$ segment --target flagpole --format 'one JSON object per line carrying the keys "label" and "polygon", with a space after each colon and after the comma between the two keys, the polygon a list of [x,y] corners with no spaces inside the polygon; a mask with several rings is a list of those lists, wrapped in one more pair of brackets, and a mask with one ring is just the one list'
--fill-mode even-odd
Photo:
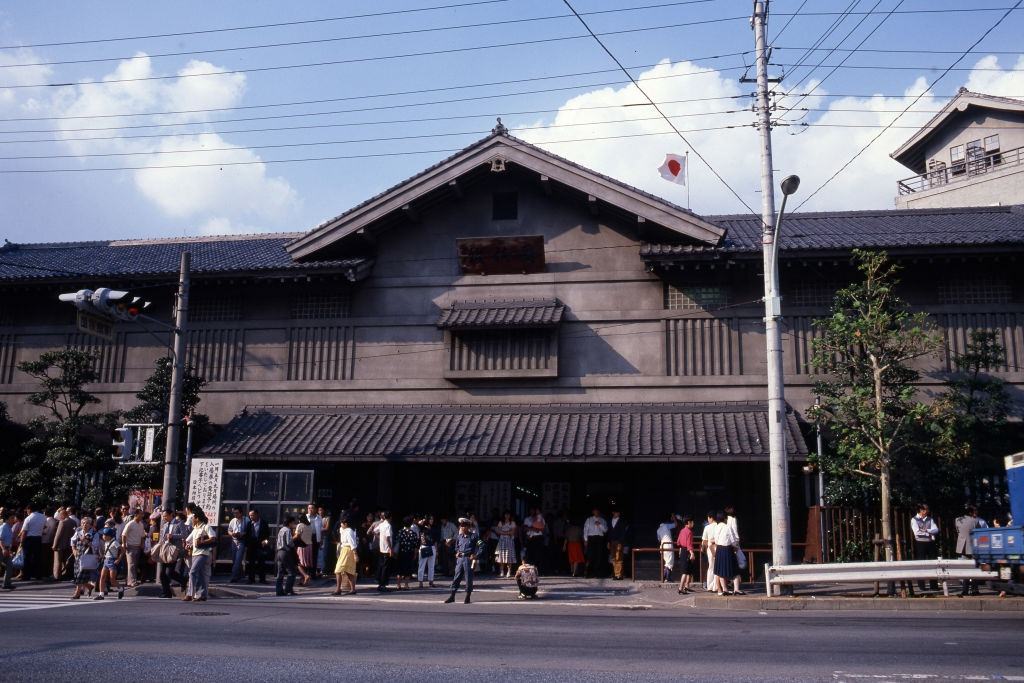
{"label": "flagpole", "polygon": [[691,209],[690,198],[690,184],[689,169],[688,150],[686,150],[685,155],[686,162],[685,163],[685,180],[687,191],[687,209]]}

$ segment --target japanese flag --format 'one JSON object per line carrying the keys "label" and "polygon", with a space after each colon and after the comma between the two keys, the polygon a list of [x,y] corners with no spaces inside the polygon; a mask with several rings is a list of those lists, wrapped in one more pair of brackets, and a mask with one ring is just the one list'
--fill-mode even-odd
{"label": "japanese flag", "polygon": [[660,166],[659,171],[661,176],[668,181],[682,185],[686,185],[686,167],[687,157],[674,154],[666,154],[664,163]]}

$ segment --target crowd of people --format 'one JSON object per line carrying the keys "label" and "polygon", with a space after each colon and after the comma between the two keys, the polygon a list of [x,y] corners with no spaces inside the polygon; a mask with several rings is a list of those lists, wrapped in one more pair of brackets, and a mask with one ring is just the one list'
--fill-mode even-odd
{"label": "crowd of people", "polygon": [[[387,509],[363,513],[355,500],[333,520],[323,506],[309,504],[304,512],[284,518],[275,532],[257,509],[233,508],[225,526],[226,542],[220,543],[218,521],[190,502],[182,511],[147,512],[124,505],[84,512],[71,505],[50,510],[30,504],[19,510],[0,508],[0,559],[4,560],[3,589],[14,590],[14,579],[73,581],[73,599],[123,597],[125,589],[150,581],[160,584],[162,597],[175,598],[175,583],[186,601],[206,601],[217,551],[229,548],[230,581],[266,584],[273,570],[277,595],[295,595],[295,587],[333,575],[336,596],[354,595],[360,578],[373,581],[380,592],[388,591],[392,580],[398,591],[435,586],[437,576],[451,577],[449,603],[465,583],[465,601],[469,603],[475,573],[483,572],[516,582],[522,598],[536,597],[540,575],[554,573],[617,580],[626,578],[625,564],[635,540],[646,546],[614,506],[607,517],[597,507],[581,522],[566,511],[548,517],[534,506],[522,520],[506,510],[481,521],[474,512],[456,518],[412,513],[396,519]],[[698,533],[693,516],[670,513],[654,532],[664,583],[679,577],[678,593],[692,593],[705,556],[707,564],[705,590],[721,595],[743,595],[740,576],[749,559],[741,547],[735,508],[708,512]],[[939,528],[924,504],[910,522],[915,559],[935,558]],[[956,521],[958,556],[970,557],[970,530],[985,525],[972,505]],[[965,581],[962,594],[977,593],[977,586]]]}

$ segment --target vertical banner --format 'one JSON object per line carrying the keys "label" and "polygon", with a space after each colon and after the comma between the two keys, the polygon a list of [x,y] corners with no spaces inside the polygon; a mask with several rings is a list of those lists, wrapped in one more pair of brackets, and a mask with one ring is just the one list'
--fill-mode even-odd
{"label": "vertical banner", "polygon": [[211,523],[216,524],[220,517],[221,486],[223,467],[223,459],[215,458],[196,458],[191,461],[191,472],[187,500],[197,505],[205,512]]}
{"label": "vertical banner", "polygon": [[144,455],[143,460],[146,462],[152,462],[153,460],[156,436],[156,429],[153,427],[147,427],[144,433],[145,437],[144,448]]}

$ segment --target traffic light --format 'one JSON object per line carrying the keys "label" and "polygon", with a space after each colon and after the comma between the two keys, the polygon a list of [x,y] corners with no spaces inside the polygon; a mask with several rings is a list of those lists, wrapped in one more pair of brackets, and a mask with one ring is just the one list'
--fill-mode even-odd
{"label": "traffic light", "polygon": [[117,453],[113,458],[122,463],[129,462],[133,454],[133,448],[134,444],[132,430],[128,427],[123,427],[113,430],[113,441],[112,445],[117,448]]}
{"label": "traffic light", "polygon": [[95,290],[84,289],[71,293],[63,293],[58,296],[61,301],[74,303],[80,311],[96,314],[112,319],[132,321],[152,304],[138,296],[133,296],[129,291],[115,290],[106,287],[102,287]]}
{"label": "traffic light", "polygon": [[75,292],[59,294],[59,301],[73,302],[78,310],[92,312],[92,307],[91,303],[93,291],[89,289],[82,289]]}

